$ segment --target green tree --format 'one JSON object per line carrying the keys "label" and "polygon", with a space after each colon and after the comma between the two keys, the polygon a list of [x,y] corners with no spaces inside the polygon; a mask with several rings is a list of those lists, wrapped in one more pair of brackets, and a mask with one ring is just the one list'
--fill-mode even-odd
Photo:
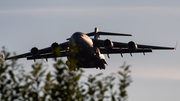
{"label": "green tree", "polygon": [[[25,70],[22,65],[17,64],[17,60],[16,59],[5,61],[3,61],[3,57],[0,53],[0,101],[15,101],[19,100],[26,101],[102,101],[106,100],[115,101],[125,101],[129,98],[128,97],[126,89],[130,84],[132,80],[131,79],[129,67],[131,67],[124,64],[120,68],[120,69],[117,73],[113,73],[109,75],[103,75],[103,73],[100,73],[95,75],[91,75],[87,76],[84,72],[83,69],[74,70],[73,67],[69,69],[62,60],[57,60],[57,61],[53,66],[55,70],[53,71],[55,72],[49,71],[44,66],[43,62],[39,62],[35,63],[31,66],[33,70],[29,71],[25,71]],[[6,49],[4,48],[3,47],[2,52],[4,52],[6,57],[10,55],[10,53],[4,50]],[[80,79],[83,78],[83,81]],[[73,65],[71,64],[71,66],[75,66]]]}

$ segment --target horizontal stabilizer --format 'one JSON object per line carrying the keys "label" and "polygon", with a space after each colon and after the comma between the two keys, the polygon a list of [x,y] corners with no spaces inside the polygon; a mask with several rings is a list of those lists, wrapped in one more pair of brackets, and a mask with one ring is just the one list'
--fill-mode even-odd
{"label": "horizontal stabilizer", "polygon": [[[118,33],[106,32],[97,32],[99,36],[100,35],[106,35],[119,36],[133,36],[130,34],[126,34]],[[94,32],[92,32],[90,33],[85,34],[89,36],[94,36]]]}

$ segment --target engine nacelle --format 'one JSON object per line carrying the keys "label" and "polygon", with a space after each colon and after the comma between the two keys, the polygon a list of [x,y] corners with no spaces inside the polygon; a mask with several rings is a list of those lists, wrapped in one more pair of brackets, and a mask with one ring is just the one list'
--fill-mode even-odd
{"label": "engine nacelle", "polygon": [[39,49],[37,47],[33,47],[31,50],[31,53],[33,57],[38,57],[40,54]]}
{"label": "engine nacelle", "polygon": [[56,42],[55,42],[53,43],[52,43],[51,47],[52,51],[56,51],[56,50],[59,46],[60,45]]}
{"label": "engine nacelle", "polygon": [[111,50],[114,45],[112,41],[108,39],[107,38],[104,42],[105,49],[109,50],[110,48]]}
{"label": "engine nacelle", "polygon": [[138,48],[137,44],[135,42],[131,41],[128,43],[128,49],[132,51],[136,51]]}

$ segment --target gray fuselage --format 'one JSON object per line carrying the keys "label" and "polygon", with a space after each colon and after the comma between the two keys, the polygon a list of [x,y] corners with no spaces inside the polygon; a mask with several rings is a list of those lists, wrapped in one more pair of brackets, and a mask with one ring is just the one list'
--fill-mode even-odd
{"label": "gray fuselage", "polygon": [[96,68],[100,67],[100,68],[104,67],[105,62],[105,58],[103,54],[101,54],[98,48],[97,49],[93,43],[93,40],[88,36],[87,35],[80,32],[77,32],[73,34],[70,39],[69,42],[70,56],[68,56],[68,60],[71,61],[72,59],[76,59],[77,61],[77,63],[76,63],[79,68],[83,67],[84,68]]}

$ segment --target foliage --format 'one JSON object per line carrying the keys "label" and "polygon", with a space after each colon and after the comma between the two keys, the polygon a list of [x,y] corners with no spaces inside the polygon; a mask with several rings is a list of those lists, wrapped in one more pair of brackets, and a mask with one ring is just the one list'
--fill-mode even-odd
{"label": "foliage", "polygon": [[[3,61],[3,57],[4,56],[0,55],[0,101],[20,101],[18,100],[26,101],[24,100],[31,101],[102,101],[106,100],[115,101],[123,101],[127,100],[128,94],[127,96],[126,88],[130,85],[131,81],[129,66],[124,65],[120,67],[120,71],[111,74],[106,76],[101,73],[95,75],[91,75],[87,76],[85,75],[83,70],[81,69],[76,70],[72,69],[68,69],[67,67],[62,60],[58,60],[54,65],[55,71],[53,72],[49,71],[45,68],[44,67],[43,62],[38,63],[34,63],[32,66],[32,70],[30,72],[26,71],[25,70],[22,65],[17,64],[17,60],[16,59],[5,61]],[[5,54],[6,57],[10,55],[10,53],[5,51],[5,48],[1,49]]]}

